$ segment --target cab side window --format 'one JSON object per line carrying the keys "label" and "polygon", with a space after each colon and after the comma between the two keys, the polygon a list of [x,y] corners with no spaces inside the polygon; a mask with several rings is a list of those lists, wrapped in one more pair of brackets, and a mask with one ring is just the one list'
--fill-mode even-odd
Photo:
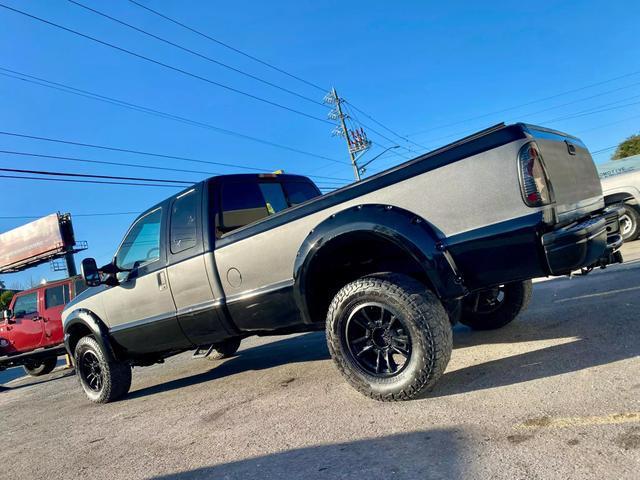
{"label": "cab side window", "polygon": [[159,260],[160,256],[160,231],[162,214],[161,209],[156,209],[137,221],[130,230],[123,241],[116,255],[116,264],[120,269],[130,270],[153,262]]}
{"label": "cab side window", "polygon": [[47,309],[59,306],[64,305],[69,302],[69,286],[65,284],[45,289],[45,309]]}
{"label": "cab side window", "polygon": [[18,317],[32,314],[37,313],[38,309],[37,300],[37,293],[33,292],[25,295],[18,296],[14,304],[14,315]]}
{"label": "cab side window", "polygon": [[195,190],[191,190],[177,198],[173,203],[171,212],[170,241],[171,252],[174,254],[182,252],[196,246],[197,242],[197,236],[196,217],[198,196],[195,194]]}

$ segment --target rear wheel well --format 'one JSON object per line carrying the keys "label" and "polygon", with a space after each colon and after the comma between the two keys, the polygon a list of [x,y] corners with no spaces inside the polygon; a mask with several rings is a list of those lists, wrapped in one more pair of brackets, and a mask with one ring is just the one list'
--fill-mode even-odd
{"label": "rear wheel well", "polygon": [[333,298],[342,287],[359,278],[376,273],[384,272],[402,273],[412,277],[431,288],[431,283],[422,265],[407,249],[387,237],[374,232],[364,231],[342,235],[326,243],[313,258],[306,271],[305,297],[311,321],[315,323],[324,322],[330,304]]}

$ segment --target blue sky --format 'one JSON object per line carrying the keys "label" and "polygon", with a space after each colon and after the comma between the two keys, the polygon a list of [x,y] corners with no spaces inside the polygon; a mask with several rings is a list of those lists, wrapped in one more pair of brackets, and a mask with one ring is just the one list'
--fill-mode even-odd
{"label": "blue sky", "polygon": [[[640,130],[640,38],[637,34],[640,3],[636,1],[459,2],[293,2],[179,2],[139,0],[161,12],[327,89],[333,86],[354,105],[397,132],[423,147],[403,141],[355,111],[360,120],[416,154],[500,121],[529,121],[581,136],[592,152],[603,149]],[[344,161],[348,160],[343,141],[330,135],[331,125],[279,109],[125,54],[0,8],[0,67],[18,71]],[[0,130],[255,167],[348,179],[353,175],[349,165],[305,156],[193,126],[0,76]],[[135,215],[86,217],[82,214],[140,211],[177,190],[164,188],[69,184],[0,178],[2,195],[0,216],[38,216],[58,211],[75,213],[76,238],[90,242],[87,254],[106,263]],[[182,69],[323,119],[328,109],[240,75],[145,36],[65,1],[32,1],[0,0],[3,3]],[[322,92],[175,26],[124,0],[80,2],[215,59],[321,102]],[[230,174],[238,169],[50,143],[0,135],[0,149]],[[199,180],[207,175],[109,166],[0,154],[0,167],[174,179]],[[1,276],[7,284],[60,277],[46,265],[22,273]],[[410,157],[413,153],[399,148],[375,161],[369,174],[400,162],[397,152]],[[370,131],[369,136],[376,144],[364,161],[392,143]],[[0,218],[0,231],[7,231],[29,220]],[[607,161],[610,150],[594,156],[597,161]]]}

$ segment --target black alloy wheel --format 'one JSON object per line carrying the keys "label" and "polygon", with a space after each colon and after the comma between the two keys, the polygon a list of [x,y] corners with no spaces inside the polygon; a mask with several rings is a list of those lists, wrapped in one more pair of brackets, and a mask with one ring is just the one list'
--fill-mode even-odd
{"label": "black alloy wheel", "polygon": [[104,373],[101,367],[98,357],[91,351],[88,350],[83,353],[78,366],[78,371],[85,382],[88,388],[95,392],[100,392],[104,383]]}
{"label": "black alloy wheel", "polygon": [[462,311],[458,322],[477,330],[491,330],[503,327],[511,322],[523,311],[527,308],[532,294],[532,280],[509,283],[480,291],[465,298],[462,303]]}
{"label": "black alloy wheel", "polygon": [[355,363],[367,373],[374,376],[383,377],[389,377],[399,374],[409,362],[411,355],[411,339],[405,322],[402,317],[383,304],[368,302],[360,305],[352,311],[345,325],[345,333],[343,337]]}

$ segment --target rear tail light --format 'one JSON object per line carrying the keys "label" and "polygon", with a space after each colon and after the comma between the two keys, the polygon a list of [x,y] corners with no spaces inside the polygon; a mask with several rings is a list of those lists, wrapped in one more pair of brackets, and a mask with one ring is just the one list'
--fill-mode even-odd
{"label": "rear tail light", "polygon": [[552,201],[550,184],[544,168],[543,160],[536,142],[529,142],[521,148],[518,155],[520,182],[522,195],[525,202],[528,206],[533,207],[541,206],[550,204]]}

